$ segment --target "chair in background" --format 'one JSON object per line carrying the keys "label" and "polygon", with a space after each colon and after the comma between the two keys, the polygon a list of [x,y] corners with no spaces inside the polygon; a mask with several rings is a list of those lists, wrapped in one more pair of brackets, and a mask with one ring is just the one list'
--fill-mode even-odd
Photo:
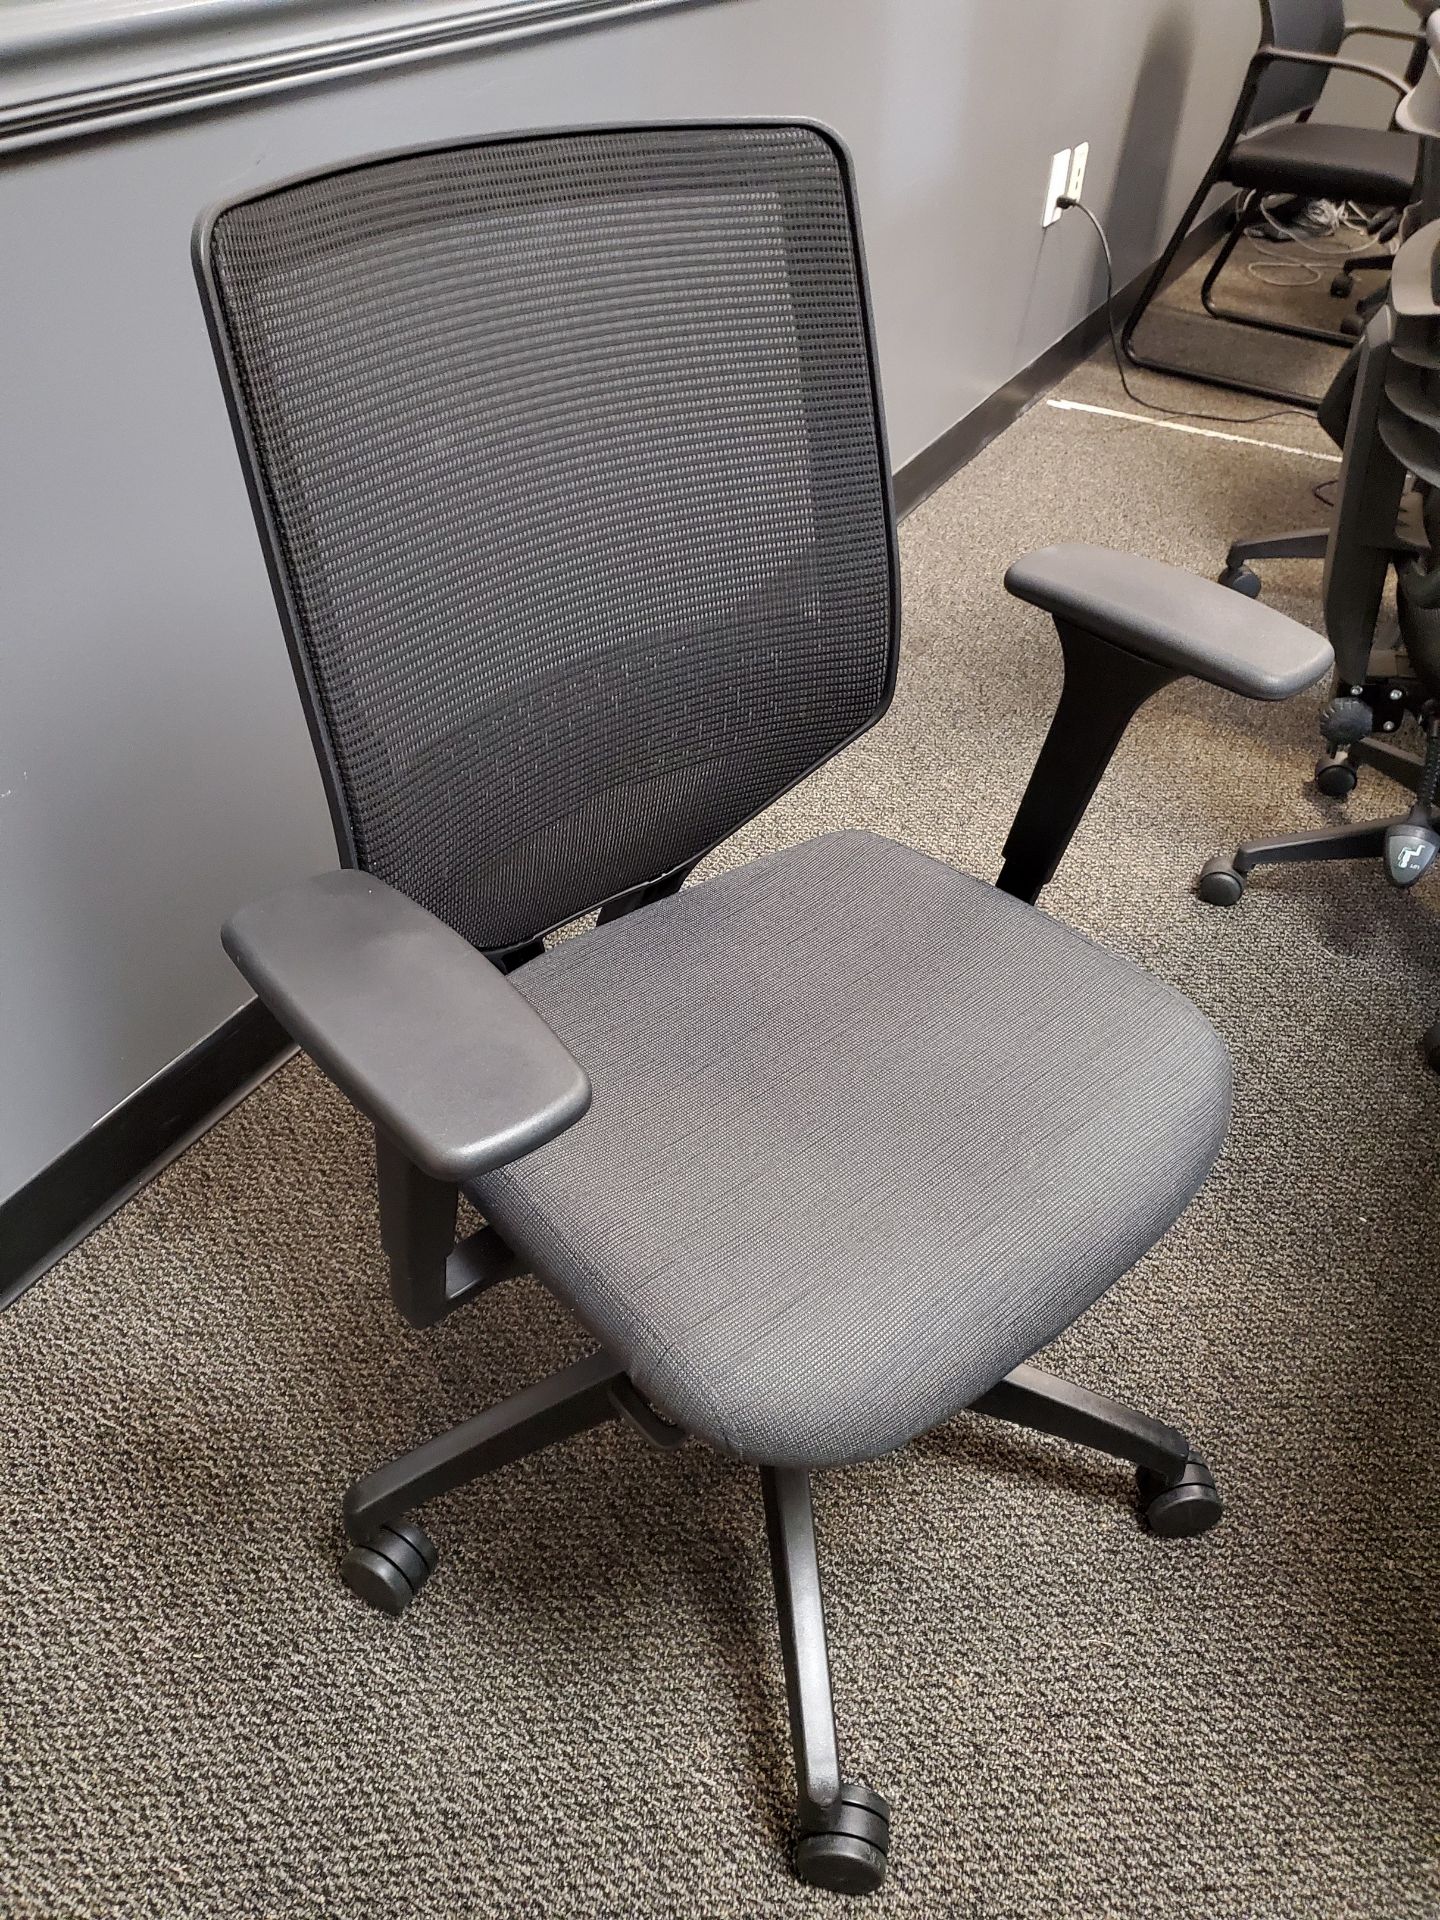
{"label": "chair in background", "polygon": [[[1249,562],[1277,558],[1325,559],[1324,605],[1326,628],[1337,657],[1337,698],[1324,708],[1319,721],[1325,749],[1315,764],[1315,786],[1329,798],[1345,797],[1357,784],[1359,765],[1371,764],[1403,780],[1414,780],[1420,759],[1393,743],[1409,716],[1410,679],[1381,611],[1387,567],[1427,548],[1428,540],[1415,494],[1393,487],[1393,464],[1378,438],[1391,326],[1388,308],[1374,318],[1326,396],[1320,418],[1344,451],[1335,517],[1328,526],[1283,534],[1252,537],[1232,543],[1219,584],[1254,598],[1261,586]],[[1233,884],[1224,861],[1216,859],[1202,878],[1202,892],[1216,904],[1229,904]],[[1354,482],[1346,495],[1346,471],[1368,474],[1372,490],[1364,500]],[[1372,503],[1393,498],[1396,510],[1387,525]]]}
{"label": "chair in background", "polygon": [[[1418,199],[1407,209],[1402,220],[1402,238],[1440,215],[1440,10],[1429,14],[1418,46],[1422,56],[1409,91],[1396,109],[1396,123],[1420,141]],[[1262,588],[1253,563],[1279,558],[1324,560],[1330,543],[1329,525],[1274,534],[1242,537],[1231,543],[1219,583],[1254,597]],[[1358,340],[1337,372],[1317,409],[1317,422],[1338,447],[1344,448],[1363,347]],[[1321,791],[1340,797],[1355,785],[1354,762],[1332,744],[1317,766],[1316,777]],[[1398,555],[1425,547],[1425,537],[1413,514],[1403,510],[1394,530],[1394,551]],[[1357,423],[1357,437],[1365,441],[1376,431],[1380,386],[1372,384],[1372,403],[1365,419]],[[1394,259],[1386,259],[1387,272]]]}
{"label": "chair in background", "polygon": [[[1232,541],[1218,578],[1219,584],[1252,598],[1258,597],[1263,585],[1254,568],[1255,563],[1278,559],[1324,560],[1332,533],[1329,524],[1273,534],[1243,536]],[[1315,410],[1317,422],[1337,447],[1343,448],[1356,392],[1358,375],[1363,353],[1363,340],[1356,340]]]}
{"label": "chair in background", "polygon": [[[1373,764],[1416,791],[1416,804],[1400,817],[1242,844],[1232,856],[1217,856],[1203,868],[1197,890],[1212,904],[1231,906],[1240,901],[1248,875],[1259,865],[1380,857],[1393,883],[1408,888],[1428,872],[1440,848],[1435,802],[1440,785],[1440,384],[1440,223],[1438,219],[1411,235],[1396,255],[1386,306],[1370,323],[1363,342],[1327,553],[1324,592],[1325,624],[1335,652],[1337,693],[1321,721],[1340,764]],[[1424,750],[1420,755],[1403,754],[1388,739],[1410,715],[1419,722]],[[1385,585],[1394,570],[1397,617],[1391,622],[1383,613]],[[1426,1043],[1433,1064],[1440,1064],[1440,1030],[1432,1029]],[[1397,523],[1411,530],[1403,547],[1396,544]]]}
{"label": "chair in background", "polygon": [[[1103,1450],[1137,1467],[1141,1515],[1158,1535],[1198,1534],[1221,1513],[1211,1472],[1177,1429],[1027,1364],[1165,1231],[1207,1176],[1228,1114],[1229,1062],[1207,1021],[1179,994],[1028,905],[1049,878],[1132,712],[1185,671],[1253,697],[1282,698],[1326,671],[1326,643],[1275,612],[1150,561],[1063,547],[1015,563],[1010,590],[1055,614],[1067,665],[1064,694],[1009,839],[998,889],[868,832],[836,832],[685,887],[699,859],[884,714],[898,663],[897,563],[874,356],[848,164],[831,136],[799,124],[624,128],[508,139],[388,158],[268,191],[218,213],[196,239],[205,303],[344,866],[235,913],[226,950],[292,1034],[375,1125],[381,1236],[398,1311],[423,1327],[518,1272],[535,1272],[589,1331],[588,1355],[357,1481],[345,1499],[347,1581],[364,1600],[399,1613],[430,1578],[436,1551],[412,1513],[442,1491],[611,1419],[662,1449],[691,1436],[759,1467],[799,1783],[795,1871],[821,1886],[869,1892],[886,1873],[890,1809],[838,1761],[811,1496],[813,1470],[886,1453],[965,1407]],[[488,1224],[455,1243],[461,1189]],[[547,947],[547,933],[599,908],[594,927]]]}
{"label": "chair in background", "polygon": [[1344,0],[1260,0],[1261,40],[1249,63],[1230,124],[1171,238],[1146,281],[1121,330],[1122,350],[1135,366],[1310,409],[1317,407],[1315,397],[1231,375],[1203,371],[1143,354],[1135,343],[1135,334],[1215,186],[1228,184],[1238,191],[1231,227],[1204,279],[1200,296],[1206,312],[1219,321],[1349,348],[1353,342],[1347,333],[1274,320],[1217,305],[1213,294],[1220,275],[1267,195],[1355,202],[1400,213],[1414,197],[1419,147],[1413,135],[1392,127],[1381,130],[1312,120],[1329,72],[1344,71],[1370,77],[1403,97],[1408,82],[1385,69],[1341,56],[1345,41],[1361,34],[1415,43],[1411,30],[1345,23]]}

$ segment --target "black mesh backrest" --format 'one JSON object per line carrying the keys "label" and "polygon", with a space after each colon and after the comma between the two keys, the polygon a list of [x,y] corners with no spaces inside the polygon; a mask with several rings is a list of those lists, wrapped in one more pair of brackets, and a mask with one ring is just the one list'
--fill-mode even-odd
{"label": "black mesh backrest", "polygon": [[[1345,0],[1261,0],[1262,40],[1284,49],[1334,55],[1340,50],[1345,30]],[[1318,102],[1328,77],[1325,68],[1276,61],[1266,65],[1245,123],[1251,128],[1310,111]]]}
{"label": "black mesh backrest", "polygon": [[894,681],[893,534],[866,310],[846,169],[828,139],[807,127],[770,125],[612,130],[498,141],[402,156],[308,180],[226,209],[201,245],[216,329],[252,457],[256,488],[342,836],[342,854],[398,887],[485,949],[506,948],[692,862],[877,717]]}

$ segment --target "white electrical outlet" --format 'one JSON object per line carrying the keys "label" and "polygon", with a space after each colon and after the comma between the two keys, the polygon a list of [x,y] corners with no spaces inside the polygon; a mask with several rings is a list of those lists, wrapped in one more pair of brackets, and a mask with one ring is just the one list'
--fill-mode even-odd
{"label": "white electrical outlet", "polygon": [[1077,200],[1081,199],[1089,150],[1088,142],[1081,142],[1074,147],[1070,157],[1067,185],[1064,190],[1066,198]]}
{"label": "white electrical outlet", "polygon": [[1070,177],[1072,156],[1069,148],[1056,153],[1052,159],[1043,212],[1042,227],[1047,227],[1055,223],[1061,216],[1062,211],[1057,204],[1058,200],[1066,195]]}

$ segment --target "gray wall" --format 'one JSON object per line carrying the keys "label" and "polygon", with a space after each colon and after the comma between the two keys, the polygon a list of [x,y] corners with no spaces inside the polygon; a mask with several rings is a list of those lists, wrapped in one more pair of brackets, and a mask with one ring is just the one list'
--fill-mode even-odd
{"label": "gray wall", "polygon": [[333,862],[333,848],[200,316],[189,257],[190,232],[203,206],[369,151],[573,121],[746,113],[811,115],[838,128],[856,156],[895,461],[906,461],[1038,355],[1098,301],[1094,240],[1078,221],[1041,233],[1037,217],[1053,148],[1090,140],[1089,200],[1107,212],[1123,277],[1153,257],[1225,122],[1255,31],[1255,0],[1005,0],[724,0],[265,98],[94,142],[35,148],[0,166],[0,418],[0,625],[5,653],[0,739],[0,1200],[241,1004],[244,990],[216,944],[220,918],[245,898]]}

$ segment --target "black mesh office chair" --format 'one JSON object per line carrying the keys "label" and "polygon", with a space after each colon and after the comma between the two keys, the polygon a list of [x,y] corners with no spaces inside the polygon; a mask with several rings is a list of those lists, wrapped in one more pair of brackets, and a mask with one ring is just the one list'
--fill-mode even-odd
{"label": "black mesh office chair", "polygon": [[1408,82],[1383,68],[1343,57],[1339,48],[1357,34],[1416,43],[1411,30],[1345,22],[1344,0],[1260,0],[1261,39],[1247,69],[1231,122],[1185,211],[1120,330],[1123,351],[1134,365],[1310,409],[1318,404],[1313,396],[1227,374],[1202,371],[1142,353],[1134,335],[1215,186],[1224,184],[1238,189],[1231,227],[1202,283],[1202,306],[1216,320],[1349,348],[1353,342],[1346,333],[1273,320],[1218,305],[1213,294],[1220,275],[1267,196],[1278,194],[1355,203],[1401,212],[1414,197],[1418,158],[1418,142],[1405,131],[1316,122],[1311,117],[1330,72],[1340,70],[1370,77],[1403,96]]}
{"label": "black mesh office chair", "polygon": [[[1025,904],[1048,879],[1131,712],[1183,671],[1257,697],[1279,698],[1326,670],[1326,644],[1272,611],[1157,564],[1092,550],[1055,548],[1016,564],[1011,589],[1056,614],[1067,659],[1066,691],[1008,844],[1001,891],[869,832],[837,832],[682,889],[707,851],[882,716],[897,669],[897,582],[887,465],[848,169],[831,138],[803,125],[727,125],[538,135],[390,158],[266,192],[207,221],[196,243],[202,287],[345,866],[236,913],[225,944],[266,1003],[375,1125],[382,1235],[398,1310],[425,1326],[517,1271],[536,1272],[595,1337],[591,1355],[360,1480],[346,1497],[347,1579],[361,1597],[398,1613],[426,1582],[436,1553],[409,1514],[429,1496],[617,1417],[661,1448],[691,1436],[760,1467],[799,1779],[798,1873],[818,1884],[864,1892],[885,1874],[889,1808],[838,1763],[809,1486],[812,1469],[885,1453],[966,1407],[1101,1448],[1139,1467],[1141,1512],[1157,1534],[1199,1533],[1220,1515],[1213,1478],[1181,1432],[1025,1364],[1162,1235],[1205,1178],[1225,1129],[1229,1065],[1209,1024],[1177,993]],[[455,1245],[460,1188],[488,1224]],[[598,906],[594,929],[546,946],[544,936]]]}
{"label": "black mesh office chair", "polygon": [[[1336,694],[1322,721],[1339,765],[1374,764],[1416,790],[1416,803],[1406,814],[1383,820],[1250,842],[1205,864],[1198,885],[1201,896],[1216,905],[1236,905],[1255,866],[1383,856],[1388,875],[1397,886],[1411,886],[1428,872],[1440,848],[1435,804],[1440,774],[1440,540],[1440,220],[1413,233],[1397,253],[1386,305],[1371,322],[1363,341],[1326,561],[1323,610],[1336,661]],[[1387,738],[1412,714],[1419,722],[1425,749],[1419,756],[1402,753]],[[1384,613],[1385,586],[1394,569],[1397,615]],[[1397,524],[1410,530],[1403,546],[1394,537]]]}

